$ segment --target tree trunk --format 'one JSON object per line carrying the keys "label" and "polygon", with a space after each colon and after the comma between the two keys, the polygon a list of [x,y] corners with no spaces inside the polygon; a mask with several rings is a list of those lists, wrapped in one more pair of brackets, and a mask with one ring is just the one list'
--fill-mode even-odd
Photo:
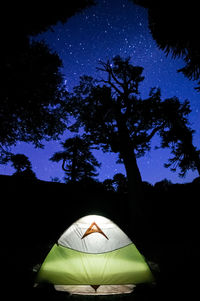
{"label": "tree trunk", "polygon": [[135,240],[136,235],[139,231],[140,224],[142,219],[141,216],[141,204],[143,199],[142,186],[142,180],[140,172],[137,164],[133,143],[130,138],[128,128],[127,130],[126,122],[119,109],[117,113],[118,137],[120,142],[119,149],[120,155],[123,160],[124,165],[126,170],[128,189],[128,206],[127,210],[128,212],[129,222],[131,229],[131,234],[133,234]]}
{"label": "tree trunk", "polygon": [[142,200],[142,180],[141,175],[139,170],[134,152],[131,152],[127,150],[123,155],[123,160],[126,171],[127,178],[128,184],[128,190],[130,206],[131,210],[134,215],[137,215],[140,206],[140,200]]}
{"label": "tree trunk", "polygon": [[129,234],[134,241],[138,243],[139,243],[141,231],[143,220],[144,220],[142,216],[141,205],[143,200],[142,181],[141,175],[139,170],[134,152],[130,152],[128,149],[123,155],[123,160],[126,171],[128,186],[128,207],[127,209],[129,222],[130,232]]}
{"label": "tree trunk", "polygon": [[136,213],[137,211],[137,204],[139,200],[141,197],[141,187],[142,181],[140,172],[137,163],[133,145],[126,125],[126,120],[124,120],[124,116],[121,114],[121,110],[118,108],[116,116],[117,116],[118,133],[119,141],[120,141],[119,145],[119,149],[120,155],[123,160],[124,166],[125,166],[128,184],[128,188],[129,200],[131,208],[131,211]]}

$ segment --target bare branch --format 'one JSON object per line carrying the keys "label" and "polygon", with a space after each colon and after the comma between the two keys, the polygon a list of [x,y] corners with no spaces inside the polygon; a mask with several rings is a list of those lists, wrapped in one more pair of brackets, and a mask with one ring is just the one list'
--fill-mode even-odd
{"label": "bare branch", "polygon": [[149,142],[157,132],[163,128],[164,124],[163,124],[159,126],[154,128],[150,134],[148,136],[146,140],[146,142]]}
{"label": "bare branch", "polygon": [[120,91],[116,86],[117,85],[114,85],[110,80],[106,80],[102,79],[98,81],[101,82],[108,84],[114,88],[116,92],[122,96],[123,96],[123,92]]}
{"label": "bare branch", "polygon": [[[102,61],[100,61],[100,65],[101,65],[105,68],[101,68],[97,67],[97,70],[104,71],[102,72],[107,72],[118,85],[124,89],[124,87],[123,82],[120,82],[115,75],[111,66],[110,67],[110,63],[109,59],[106,63]],[[111,80],[110,78],[110,82],[111,84]]]}

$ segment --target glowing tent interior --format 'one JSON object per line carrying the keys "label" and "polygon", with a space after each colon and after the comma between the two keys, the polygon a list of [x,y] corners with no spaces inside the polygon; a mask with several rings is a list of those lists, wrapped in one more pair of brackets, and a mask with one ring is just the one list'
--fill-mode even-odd
{"label": "glowing tent interior", "polygon": [[36,279],[37,284],[45,282],[53,284],[56,290],[63,290],[73,294],[113,294],[128,293],[132,292],[134,286],[140,283],[150,283],[155,280],[148,265],[143,257],[129,238],[117,225],[110,220],[104,217],[96,215],[88,215],[74,222],[61,236],[56,244],[52,248],[45,259],[38,272]]}

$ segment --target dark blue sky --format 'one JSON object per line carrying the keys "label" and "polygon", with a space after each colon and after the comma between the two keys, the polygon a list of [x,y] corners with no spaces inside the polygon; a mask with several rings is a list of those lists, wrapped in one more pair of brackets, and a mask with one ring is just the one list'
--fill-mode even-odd
{"label": "dark blue sky", "polygon": [[[59,24],[53,27],[53,31],[49,31],[39,36],[38,39],[42,39],[49,45],[52,50],[57,52],[63,61],[63,69],[61,70],[65,78],[67,88],[70,92],[74,85],[78,85],[79,77],[84,74],[91,75],[95,77],[99,76],[96,68],[99,59],[104,60],[109,59],[118,54],[123,57],[130,56],[132,65],[138,65],[143,67],[145,79],[140,87],[141,97],[148,97],[149,89],[156,86],[161,88],[161,94],[163,99],[176,96],[182,101],[189,99],[192,111],[189,117],[192,129],[196,131],[194,135],[194,145],[199,147],[200,135],[200,104],[199,95],[194,88],[196,83],[185,78],[181,73],[177,73],[177,69],[181,68],[184,64],[181,59],[172,59],[171,56],[166,57],[163,51],[159,50],[148,29],[147,11],[143,8],[135,5],[131,2],[127,0],[99,0],[97,5],[89,8],[69,19],[65,25]],[[143,157],[137,160],[143,180],[153,184],[165,178],[179,183],[192,181],[199,173],[189,171],[184,179],[178,178],[178,172],[174,173],[163,167],[170,155],[170,150],[154,150],[155,145],[159,143],[159,138],[155,137],[152,142],[152,150]],[[23,153],[28,156],[32,163],[33,169],[39,179],[48,180],[57,176],[61,181],[64,174],[61,168],[61,163],[52,163],[49,159],[54,152],[62,150],[59,141],[53,142],[45,143],[45,149],[36,149],[29,144],[19,143],[13,149],[13,153]],[[95,151],[96,158],[103,164],[99,172],[99,179],[112,178],[115,173],[120,172],[125,173],[123,165],[115,163],[117,156],[116,154],[104,154],[100,151]],[[8,165],[6,166],[0,166],[0,174],[13,174],[13,169]],[[61,139],[62,141],[73,134],[66,132]]]}

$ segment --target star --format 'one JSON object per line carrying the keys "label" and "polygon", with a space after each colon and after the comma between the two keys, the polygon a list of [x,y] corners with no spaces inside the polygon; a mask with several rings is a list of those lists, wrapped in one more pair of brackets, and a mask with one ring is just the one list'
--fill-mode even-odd
{"label": "star", "polygon": [[[38,40],[44,40],[54,52],[55,50],[64,62],[61,71],[64,76],[67,90],[71,92],[74,86],[78,85],[80,76],[84,74],[94,76],[96,79],[99,75],[96,70],[99,60],[105,61],[117,55],[124,57],[131,56],[131,62],[135,65],[142,66],[144,70],[145,81],[140,85],[140,93],[141,98],[147,98],[151,87],[159,86],[161,89],[162,98],[165,99],[176,95],[180,100],[189,99],[192,111],[189,118],[192,128],[195,130],[194,139],[196,147],[199,142],[200,134],[199,127],[200,113],[200,106],[199,97],[194,89],[195,83],[190,81],[181,74],[176,71],[183,66],[183,61],[180,59],[173,60],[165,55],[157,46],[150,33],[148,26],[147,12],[144,8],[134,5],[132,1],[118,0],[105,0],[101,1],[97,1],[97,5],[91,7],[75,15],[64,24],[58,24],[53,27],[53,31],[48,31],[35,38]],[[161,175],[176,182],[193,180],[198,174],[191,172],[186,179],[180,179],[177,174],[172,174],[169,170],[164,168],[163,165],[169,157],[169,151],[165,150],[159,150],[155,151],[153,147],[149,154],[138,160],[138,163],[143,179],[152,183],[160,179]],[[53,177],[57,177],[62,178],[63,174],[61,168],[54,163],[50,169],[46,168],[46,172],[44,172],[44,165],[49,166],[49,157],[60,147],[54,143],[46,143],[44,150],[41,150],[40,157],[36,153],[34,147],[27,146],[21,142],[14,150],[29,156],[32,161],[38,178],[47,180]],[[124,166],[121,164],[116,165],[117,154],[105,154],[100,151],[95,153],[98,158],[102,163],[102,167],[99,173],[99,180],[101,181],[108,177],[112,178],[117,171],[125,174]],[[66,133],[61,139],[66,139],[70,133]],[[159,142],[157,136],[152,144]],[[1,170],[5,173],[5,168],[0,166]],[[11,169],[7,169],[12,173]]]}

